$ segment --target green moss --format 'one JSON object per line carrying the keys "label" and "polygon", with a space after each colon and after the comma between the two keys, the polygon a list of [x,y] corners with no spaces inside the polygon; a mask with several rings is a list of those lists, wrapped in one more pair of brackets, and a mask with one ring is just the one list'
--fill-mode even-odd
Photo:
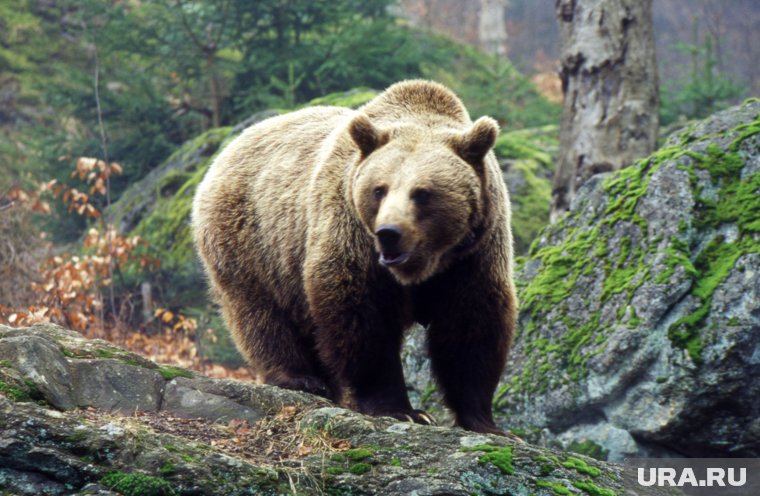
{"label": "green moss", "polygon": [[[523,344],[527,361],[520,374],[500,387],[494,402],[496,409],[505,408],[511,394],[539,394],[556,387],[581,380],[587,375],[587,360],[605,349],[608,333],[623,323],[630,328],[640,327],[642,323],[631,303],[636,290],[649,281],[668,285],[675,275],[693,280],[691,292],[700,301],[694,312],[674,324],[668,333],[674,345],[683,348],[696,363],[700,363],[703,344],[700,332],[709,311],[713,292],[728,275],[739,257],[748,253],[760,253],[760,243],[756,241],[760,228],[760,173],[742,176],[744,161],[739,144],[759,121],[729,131],[738,137],[726,153],[715,145],[707,145],[704,155],[684,148],[684,144],[694,140],[687,131],[680,135],[680,143],[662,149],[605,179],[601,186],[610,197],[607,206],[596,219],[579,219],[580,211],[572,212],[544,230],[531,246],[528,257],[517,260],[520,268],[529,262],[534,268],[531,279],[517,282],[523,327],[516,334]],[[736,226],[739,232],[738,240],[708,246],[698,254],[681,239],[685,235],[672,236],[667,244],[649,234],[649,225],[637,210],[639,202],[648,192],[651,179],[664,163],[672,162],[689,176],[697,202],[691,222],[680,221],[678,231],[689,235],[692,231],[719,230],[724,223]],[[563,301],[578,290],[576,285],[587,282],[586,276],[597,280],[603,275],[600,301],[585,301],[585,312],[570,314],[563,307]],[[714,184],[709,198],[700,198],[699,186],[706,176],[700,170],[708,171]],[[610,300],[615,301],[617,321],[603,319],[599,308]],[[542,334],[535,322],[544,322],[542,328],[560,328],[558,332],[549,337]],[[657,273],[652,273],[653,261],[656,256],[665,268]],[[626,223],[625,237],[619,238],[618,223]],[[630,225],[639,227],[640,234],[631,230]],[[552,315],[555,322],[545,322],[548,315]]]}
{"label": "green moss", "polygon": [[100,482],[107,487],[126,496],[171,496],[177,494],[167,480],[139,473],[127,473],[119,471],[115,471],[109,473],[102,478]]}
{"label": "green moss", "polygon": [[182,449],[176,446],[170,444],[168,445],[164,445],[163,448],[168,451],[175,454],[183,461],[187,463],[196,463],[200,459],[203,448],[193,447],[184,448]]}
{"label": "green moss", "polygon": [[705,248],[700,254],[695,262],[695,268],[697,272],[696,281],[691,293],[701,301],[698,308],[690,314],[683,317],[669,327],[668,336],[674,346],[687,350],[690,357],[697,364],[701,363],[701,352],[704,346],[700,334],[702,324],[709,314],[713,294],[715,290],[728,276],[736,261],[745,252],[739,243],[726,243],[722,236],[716,236]]}
{"label": "green moss", "polygon": [[[325,472],[331,475],[337,475],[345,473],[349,473],[357,475],[363,474],[371,470],[370,460],[377,450],[375,446],[367,446],[350,449],[342,452],[333,454],[330,459],[340,465],[326,468]],[[398,465],[400,465],[400,461],[397,457],[390,461],[393,466],[393,460],[397,460]]]}
{"label": "green moss", "polygon": [[[206,159],[201,161],[195,170],[180,173],[168,174],[158,185],[160,192],[156,197],[154,207],[148,215],[142,218],[132,233],[139,235],[147,241],[154,256],[161,260],[163,269],[171,270],[191,266],[195,259],[195,255],[189,223],[192,201],[195,189],[202,179],[215,156],[223,147],[224,142],[231,137],[232,127],[224,127],[210,130],[184,146],[166,161],[180,160],[184,156],[190,156],[205,148]],[[179,176],[184,180],[181,184],[177,183]]]}
{"label": "green moss", "polygon": [[108,348],[98,348],[95,353],[96,357],[106,359],[114,358],[116,357],[119,350]]}
{"label": "green moss", "polygon": [[678,267],[683,267],[687,277],[694,279],[698,274],[689,258],[690,253],[687,245],[677,237],[673,236],[670,240],[670,244],[665,251],[667,257],[664,262],[667,269],[660,273],[655,279],[655,283],[668,283]]}
{"label": "green moss", "polygon": [[727,323],[728,326],[735,327],[740,325],[740,323],[739,319],[735,316],[729,319]]}
{"label": "green moss", "polygon": [[364,463],[356,463],[351,466],[348,470],[349,473],[356,475],[361,475],[370,471],[371,471],[371,465]]}
{"label": "green moss", "polygon": [[343,454],[347,460],[350,460],[356,462],[363,460],[372,456],[375,452],[375,450],[371,448],[354,448],[349,450],[344,451]]}
{"label": "green moss", "polygon": [[582,454],[602,461],[606,461],[609,453],[609,451],[598,444],[590,440],[585,440],[581,442],[574,441],[568,445],[567,450],[571,452]]}
{"label": "green moss", "polygon": [[592,483],[587,481],[574,481],[573,484],[576,488],[580,489],[588,494],[592,496],[616,496],[615,492],[609,489],[599,487]]}
{"label": "green moss", "polygon": [[659,376],[655,379],[655,382],[658,384],[662,384],[667,382],[668,380],[668,378],[667,377]]}
{"label": "green moss", "polygon": [[193,378],[193,374],[186,370],[178,367],[168,366],[162,366],[157,370],[165,380],[169,381],[177,377]]}
{"label": "green moss", "polygon": [[484,464],[490,463],[496,466],[503,474],[514,475],[514,469],[512,464],[513,454],[511,446],[498,447],[498,446],[488,444],[484,444],[462,449],[462,451],[483,451],[487,453],[479,457],[479,463]]}
{"label": "green moss", "polygon": [[10,368],[12,367],[12,363],[8,360],[0,360],[0,368]]}
{"label": "green moss", "polygon": [[357,108],[373,99],[379,92],[366,88],[356,88],[345,92],[338,92],[330,94],[312,100],[304,106],[314,106],[318,105],[327,106],[335,106]]}
{"label": "green moss", "polygon": [[552,489],[556,495],[564,496],[572,494],[570,490],[563,485],[559,483],[554,483],[546,481],[540,480],[536,482],[536,486]]}
{"label": "green moss", "polygon": [[393,457],[389,463],[393,466],[401,466],[401,462],[400,458],[396,457]]}
{"label": "green moss", "polygon": [[595,467],[590,466],[584,461],[580,459],[573,457],[567,457],[566,461],[561,464],[566,468],[574,469],[580,473],[593,477],[597,477],[601,474],[601,470]]}
{"label": "green moss", "polygon": [[167,475],[172,473],[175,472],[176,468],[174,464],[170,462],[167,462],[159,468],[159,473],[163,475]]}

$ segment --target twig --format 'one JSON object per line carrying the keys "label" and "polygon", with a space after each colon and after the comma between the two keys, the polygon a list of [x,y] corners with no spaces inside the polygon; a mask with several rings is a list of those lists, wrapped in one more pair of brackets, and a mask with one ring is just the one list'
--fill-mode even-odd
{"label": "twig", "polygon": [[101,146],[106,167],[106,206],[105,213],[101,218],[101,225],[105,229],[108,266],[109,284],[109,302],[111,307],[111,311],[114,319],[118,318],[115,305],[113,270],[113,259],[111,233],[111,224],[110,219],[111,211],[110,164],[105,130],[102,118],[102,113],[99,92],[99,63],[97,45],[93,40],[94,54],[94,89],[98,123],[101,141]]}

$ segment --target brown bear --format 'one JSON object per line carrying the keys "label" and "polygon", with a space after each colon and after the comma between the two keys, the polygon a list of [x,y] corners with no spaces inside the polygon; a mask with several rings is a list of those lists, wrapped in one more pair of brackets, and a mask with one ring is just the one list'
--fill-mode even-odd
{"label": "brown bear", "polygon": [[450,90],[433,82],[414,80],[395,84],[361,108],[312,107],[269,119],[247,129],[218,155],[197,190],[192,215],[195,240],[213,290],[236,343],[261,382],[324,395],[360,412],[429,424],[432,420],[423,412],[412,409],[406,391],[400,356],[403,332],[416,321],[427,327],[428,349],[435,378],[459,426],[472,431],[500,433],[492,418],[491,402],[507,357],[516,317],[516,298],[512,278],[512,246],[509,199],[497,162],[491,150],[499,131],[496,121],[485,116],[473,123],[461,101]]}

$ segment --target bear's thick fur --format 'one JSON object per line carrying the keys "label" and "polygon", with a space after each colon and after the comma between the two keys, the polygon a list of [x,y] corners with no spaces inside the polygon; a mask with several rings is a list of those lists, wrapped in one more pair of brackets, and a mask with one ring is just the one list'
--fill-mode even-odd
{"label": "bear's thick fur", "polygon": [[516,299],[513,285],[509,198],[491,149],[499,130],[494,120],[484,117],[472,123],[461,101],[445,87],[428,81],[406,81],[394,85],[357,111],[332,107],[312,107],[266,120],[244,131],[219,154],[198,188],[193,207],[194,237],[213,290],[236,343],[262,382],[321,394],[362,412],[428,423],[427,414],[413,410],[407,397],[400,356],[403,332],[416,321],[427,326],[429,352],[435,377],[460,427],[479,432],[499,432],[491,416],[491,401],[505,363],[516,318]]}

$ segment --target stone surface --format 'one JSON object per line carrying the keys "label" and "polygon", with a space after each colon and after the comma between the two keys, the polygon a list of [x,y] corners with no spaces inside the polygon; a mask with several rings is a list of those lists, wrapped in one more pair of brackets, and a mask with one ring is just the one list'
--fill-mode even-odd
{"label": "stone surface", "polygon": [[[0,349],[5,353],[0,364],[0,493],[24,495],[113,494],[189,495],[298,494],[468,495],[529,494],[544,496],[555,494],[553,487],[582,495],[581,487],[622,494],[620,466],[490,435],[480,435],[454,428],[421,426],[388,418],[373,418],[349,411],[307,394],[229,380],[215,380],[159,366],[102,341],[91,341],[49,323],[19,330],[0,326]],[[50,403],[62,394],[54,389],[35,388],[67,373],[70,380],[66,395],[74,403],[100,404],[106,410],[74,409]],[[133,399],[135,408],[120,416],[112,400],[118,396],[120,402]],[[139,408],[154,409],[154,402],[143,399],[157,395],[160,412],[140,412]],[[7,350],[28,350],[14,358]],[[52,361],[56,367],[43,367],[45,361]],[[208,420],[189,420],[197,416]]]}
{"label": "stone surface", "polygon": [[159,409],[164,382],[162,376],[155,370],[144,368],[115,359],[80,359],[71,361],[70,365],[72,384],[76,405],[80,407],[85,407],[89,406],[106,411],[117,411],[121,413],[131,413],[137,410],[141,411],[148,410],[155,411]]}
{"label": "stone surface", "polygon": [[162,409],[180,417],[196,418],[200,417],[215,421],[229,421],[233,419],[240,419],[245,420],[252,424],[261,419],[266,414],[240,402],[240,398],[210,392],[195,380],[188,379],[179,377],[172,380],[166,386],[163,398]]}
{"label": "stone surface", "polygon": [[568,215],[543,231],[516,275],[522,299],[519,330],[497,402],[501,423],[533,439],[564,446],[591,441],[608,450],[610,459],[620,460],[626,456],[759,456],[757,419],[760,414],[760,259],[760,142],[758,138],[760,102],[754,101],[719,113],[671,137],[662,150],[620,172],[595,176],[579,192]]}

